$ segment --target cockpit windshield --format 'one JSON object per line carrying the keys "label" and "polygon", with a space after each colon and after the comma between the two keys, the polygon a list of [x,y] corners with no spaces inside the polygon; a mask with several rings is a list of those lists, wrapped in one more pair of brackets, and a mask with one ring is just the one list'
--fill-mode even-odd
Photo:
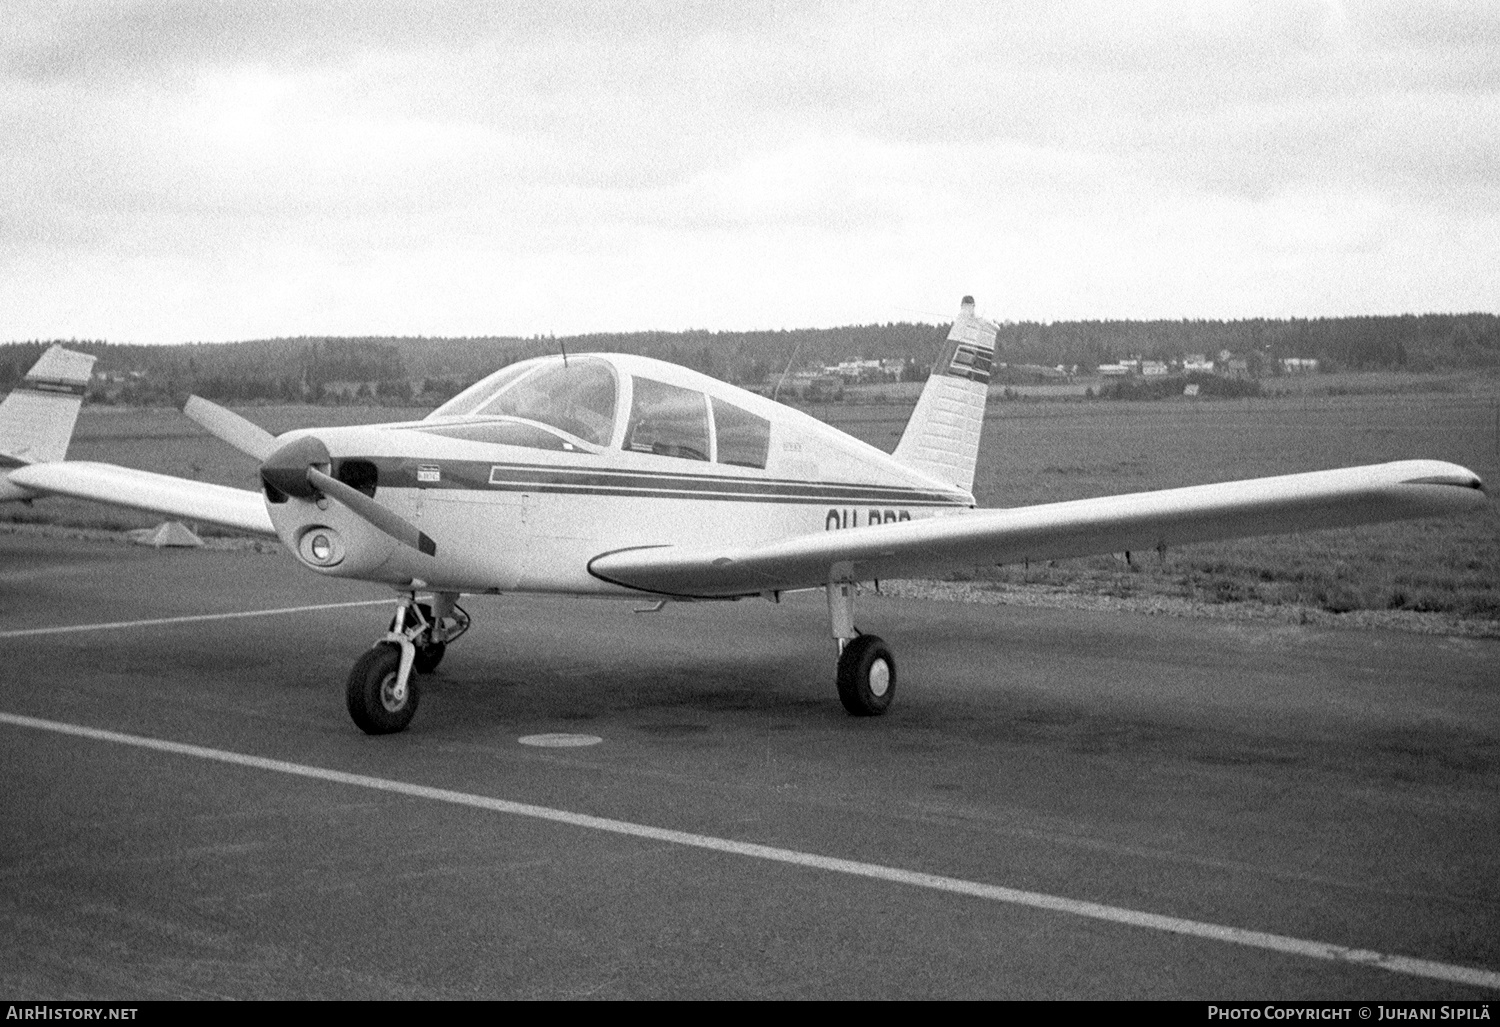
{"label": "cockpit windshield", "polygon": [[565,364],[553,363],[539,367],[535,362],[514,365],[476,384],[435,411],[428,419],[459,416],[480,417],[518,417],[556,428],[591,444],[605,447],[612,440],[616,403],[616,376],[611,366],[597,359],[575,358]]}
{"label": "cockpit windshield", "polygon": [[610,442],[613,431],[616,397],[616,382],[613,370],[601,361],[575,359],[568,364],[556,364],[523,378],[474,412],[479,416],[515,416],[558,428],[594,445],[604,446]]}
{"label": "cockpit windshield", "polygon": [[536,369],[537,361],[523,361],[506,367],[485,377],[462,391],[438,407],[425,420],[434,420],[471,415],[479,406],[487,402],[508,385],[527,372]]}

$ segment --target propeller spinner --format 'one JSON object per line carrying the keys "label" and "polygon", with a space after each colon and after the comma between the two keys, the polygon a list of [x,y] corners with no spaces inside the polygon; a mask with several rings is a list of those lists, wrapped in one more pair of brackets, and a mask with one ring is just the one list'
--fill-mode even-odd
{"label": "propeller spinner", "polygon": [[212,434],[260,463],[260,478],[265,485],[287,495],[310,500],[321,494],[339,502],[365,521],[396,540],[429,556],[437,554],[435,542],[407,520],[373,499],[320,469],[331,467],[331,457],[325,444],[314,436],[304,436],[283,445],[269,432],[239,415],[200,397],[191,396],[184,407],[184,413]]}

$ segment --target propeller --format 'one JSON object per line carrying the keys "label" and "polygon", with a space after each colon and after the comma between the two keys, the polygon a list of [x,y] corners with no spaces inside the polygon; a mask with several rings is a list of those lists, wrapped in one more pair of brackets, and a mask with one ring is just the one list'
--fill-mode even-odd
{"label": "propeller", "polygon": [[285,444],[279,444],[277,437],[254,423],[216,404],[192,395],[184,406],[184,413],[216,437],[260,462],[260,477],[265,485],[287,495],[305,499],[314,499],[320,494],[340,502],[352,512],[392,538],[429,556],[437,554],[435,542],[414,525],[379,502],[320,469],[331,465],[331,457],[325,444],[314,436],[304,436]]}
{"label": "propeller", "polygon": [[264,429],[232,411],[194,395],[189,397],[183,409],[183,413],[211,433],[234,448],[263,463],[277,450],[276,437]]}

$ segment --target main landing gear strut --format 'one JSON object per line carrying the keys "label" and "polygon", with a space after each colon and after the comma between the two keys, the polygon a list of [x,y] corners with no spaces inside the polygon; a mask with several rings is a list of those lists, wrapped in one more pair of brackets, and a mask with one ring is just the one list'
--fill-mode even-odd
{"label": "main landing gear strut", "polygon": [[893,700],[897,681],[896,666],[891,650],[880,637],[859,632],[853,622],[853,612],[855,585],[851,582],[833,581],[826,586],[832,635],[837,642],[839,653],[837,675],[837,683],[840,700],[849,714],[857,716],[874,716],[884,714]]}
{"label": "main landing gear strut", "polygon": [[414,591],[399,606],[387,634],[355,662],[346,685],[347,708],[353,720],[367,735],[399,732],[409,724],[417,708],[419,696],[417,675],[431,673],[443,658],[447,644],[461,636],[469,627],[469,615],[456,603],[458,593],[434,593],[431,603],[418,602]]}

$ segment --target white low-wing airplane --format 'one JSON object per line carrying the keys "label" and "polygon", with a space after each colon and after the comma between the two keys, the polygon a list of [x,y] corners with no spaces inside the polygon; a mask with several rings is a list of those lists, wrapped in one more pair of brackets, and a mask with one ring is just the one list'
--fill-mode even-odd
{"label": "white low-wing airplane", "polygon": [[0,501],[29,501],[39,494],[13,483],[10,477],[14,470],[33,464],[64,460],[69,446],[95,358],[54,345],[47,349],[18,386],[0,404]]}
{"label": "white low-wing airplane", "polygon": [[430,672],[469,623],[456,601],[462,593],[530,592],[668,600],[727,600],[822,587],[838,652],[837,684],[842,703],[854,715],[883,714],[895,696],[896,662],[884,641],[854,628],[855,584],[871,580],[934,576],[975,566],[1157,548],[1201,541],[1455,513],[1481,507],[1486,497],[1477,475],[1452,463],[1418,460],[1012,509],[977,510],[971,492],[996,332],[966,296],[943,353],[894,452],[889,455],[795,410],[687,369],[643,357],[599,354],[537,358],[508,366],[464,391],[419,422],[289,431],[277,438],[238,415],[194,397],[184,410],[213,434],[260,461],[261,492],[213,486],[100,463],[51,463],[22,468],[11,475],[22,487],[203,520],[282,540],[305,566],[326,575],[389,583],[405,596],[389,632],[354,664],[347,685],[347,705],[355,722],[368,733],[400,731],[418,705],[417,675]]}

